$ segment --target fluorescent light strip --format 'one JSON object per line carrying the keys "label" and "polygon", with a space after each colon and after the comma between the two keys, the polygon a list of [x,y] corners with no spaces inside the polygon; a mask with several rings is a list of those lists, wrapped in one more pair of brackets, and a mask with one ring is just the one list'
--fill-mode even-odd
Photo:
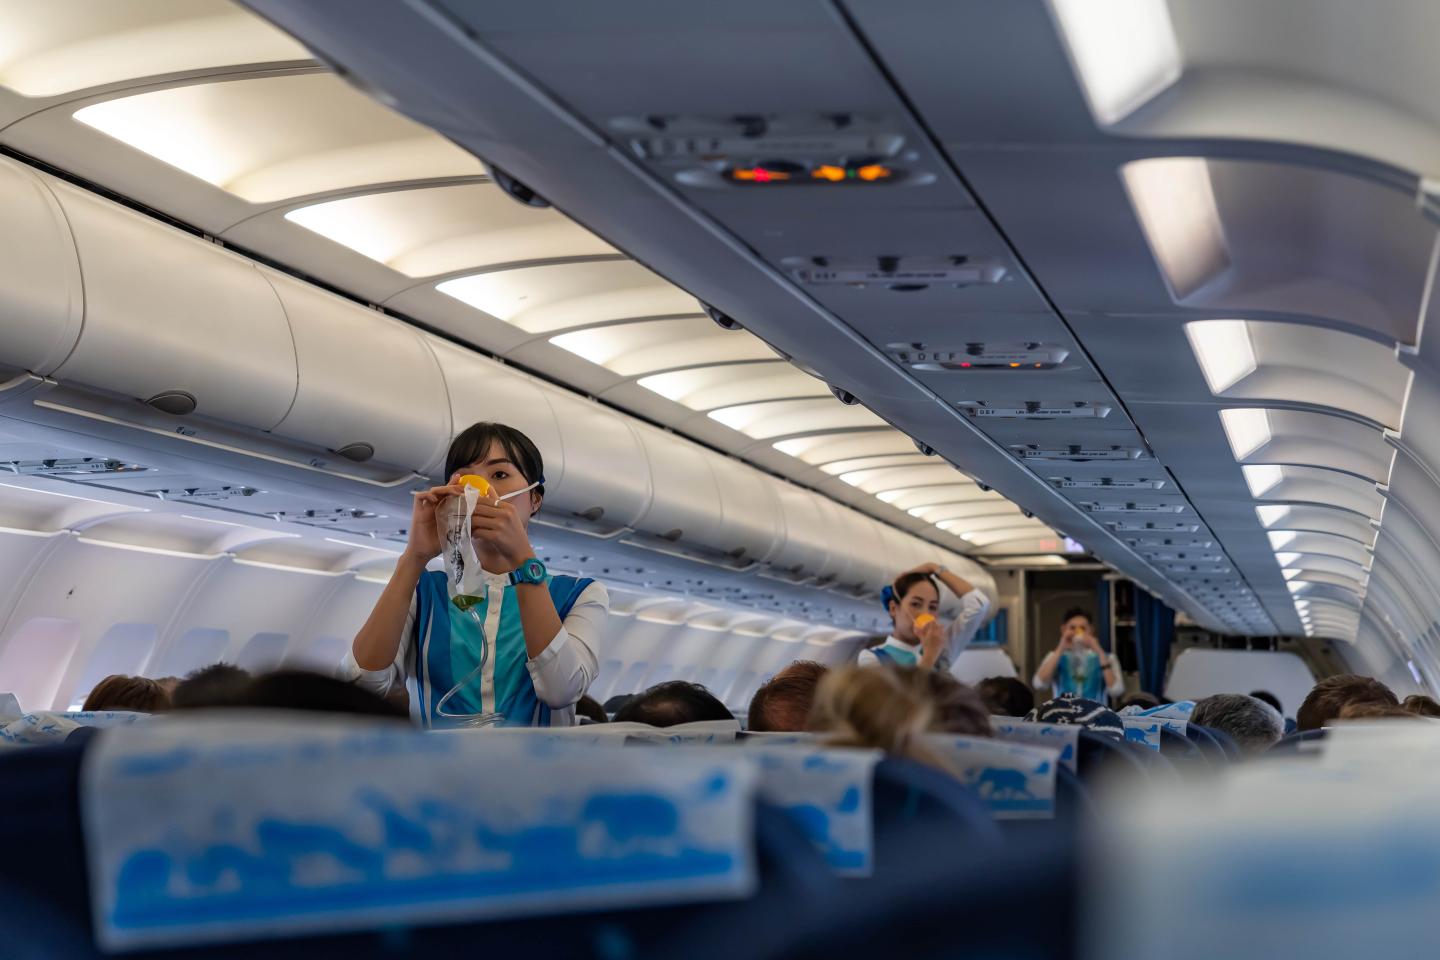
{"label": "fluorescent light strip", "polygon": [[1124,182],[1145,236],[1176,301],[1183,301],[1227,271],[1231,264],[1206,159],[1197,157],[1169,157],[1132,162],[1121,168]]}
{"label": "fluorescent light strip", "polygon": [[1211,392],[1218,397],[1254,372],[1259,367],[1246,320],[1206,320],[1187,323],[1184,328],[1191,347]]}
{"label": "fluorescent light strip", "polygon": [[9,483],[0,482],[1,487],[73,500],[98,504],[121,510],[140,512],[148,512],[148,508],[116,503],[115,502],[35,487]]}
{"label": "fluorescent light strip", "polygon": [[1179,44],[1165,0],[1051,0],[1050,5],[1095,121],[1106,126],[1116,123],[1178,80],[1184,70]]}
{"label": "fluorescent light strip", "polygon": [[356,549],[372,551],[385,554],[392,556],[401,556],[401,551],[390,549],[338,539],[328,537],[324,538],[325,542],[331,543]]}
{"label": "fluorescent light strip", "polygon": [[1267,412],[1263,409],[1255,408],[1234,408],[1220,410],[1220,419],[1234,456],[1237,462],[1243,461],[1269,444],[1272,438]]}
{"label": "fluorescent light strip", "polygon": [[1280,484],[1284,477],[1283,468],[1277,465],[1244,465],[1241,469],[1252,496],[1258,498],[1262,496]]}

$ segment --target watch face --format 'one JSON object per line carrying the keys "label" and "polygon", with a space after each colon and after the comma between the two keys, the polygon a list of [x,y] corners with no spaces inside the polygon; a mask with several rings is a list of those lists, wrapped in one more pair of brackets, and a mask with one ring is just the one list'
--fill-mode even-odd
{"label": "watch face", "polygon": [[520,571],[522,578],[529,582],[535,583],[543,580],[545,573],[545,567],[540,561],[533,559],[523,564]]}

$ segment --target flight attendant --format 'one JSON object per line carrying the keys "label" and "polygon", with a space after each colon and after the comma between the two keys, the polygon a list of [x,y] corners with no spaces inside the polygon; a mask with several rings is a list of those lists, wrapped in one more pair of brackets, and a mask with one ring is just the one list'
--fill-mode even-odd
{"label": "flight attendant", "polygon": [[1038,690],[1050,687],[1055,698],[1069,693],[1082,699],[1104,704],[1107,695],[1116,696],[1124,692],[1124,679],[1116,658],[1103,650],[1095,634],[1090,617],[1084,610],[1076,608],[1066,612],[1058,645],[1042,661],[1032,681],[1032,686]]}
{"label": "flight attendant", "polygon": [[[898,576],[892,585],[882,590],[882,599],[892,620],[892,632],[881,645],[859,652],[858,666],[875,666],[888,664],[911,665],[948,671],[973,638],[990,607],[987,595],[939,563],[924,563]],[[947,625],[938,619],[941,584],[961,600],[961,613]]]}
{"label": "flight attendant", "polygon": [[[411,716],[423,727],[502,722],[507,725],[566,726],[574,723],[575,705],[593,682],[598,669],[597,644],[608,613],[608,593],[598,581],[550,575],[529,540],[528,525],[544,499],[542,454],[524,433],[506,425],[481,421],[459,434],[449,449],[445,468],[449,483],[415,494],[407,545],[392,576],[346,657],[345,668],[361,685],[385,696],[402,683],[408,691]],[[425,568],[445,547],[450,518],[467,491],[460,478],[484,478],[489,488],[477,501],[468,527],[481,572],[466,571],[464,594],[456,595],[453,576]]]}

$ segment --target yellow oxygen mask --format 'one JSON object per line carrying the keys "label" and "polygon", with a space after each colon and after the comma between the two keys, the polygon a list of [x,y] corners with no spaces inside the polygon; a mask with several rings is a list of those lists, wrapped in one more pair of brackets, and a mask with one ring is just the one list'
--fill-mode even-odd
{"label": "yellow oxygen mask", "polygon": [[914,623],[915,629],[919,630],[924,628],[937,620],[934,616],[928,613],[923,613],[915,618]]}
{"label": "yellow oxygen mask", "polygon": [[487,479],[478,475],[469,474],[460,476],[457,482],[461,485],[476,489],[481,497],[489,496],[491,492],[491,485]]}

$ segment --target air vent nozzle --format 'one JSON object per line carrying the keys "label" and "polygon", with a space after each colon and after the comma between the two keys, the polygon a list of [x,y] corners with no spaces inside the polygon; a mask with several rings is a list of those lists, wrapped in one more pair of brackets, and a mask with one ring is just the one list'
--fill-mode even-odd
{"label": "air vent nozzle", "polygon": [[712,306],[700,300],[700,304],[706,314],[720,327],[727,330],[736,330],[743,329],[742,325],[727,314]]}
{"label": "air vent nozzle", "polygon": [[171,390],[159,393],[144,401],[149,406],[164,413],[176,416],[184,416],[193,413],[197,407],[197,401],[194,395],[182,390]]}
{"label": "air vent nozzle", "polygon": [[486,168],[493,182],[506,194],[524,206],[536,208],[549,208],[551,203],[523,183],[496,166],[487,164]]}
{"label": "air vent nozzle", "polygon": [[589,522],[598,522],[605,514],[604,508],[597,506],[581,511],[577,511],[574,515]]}

